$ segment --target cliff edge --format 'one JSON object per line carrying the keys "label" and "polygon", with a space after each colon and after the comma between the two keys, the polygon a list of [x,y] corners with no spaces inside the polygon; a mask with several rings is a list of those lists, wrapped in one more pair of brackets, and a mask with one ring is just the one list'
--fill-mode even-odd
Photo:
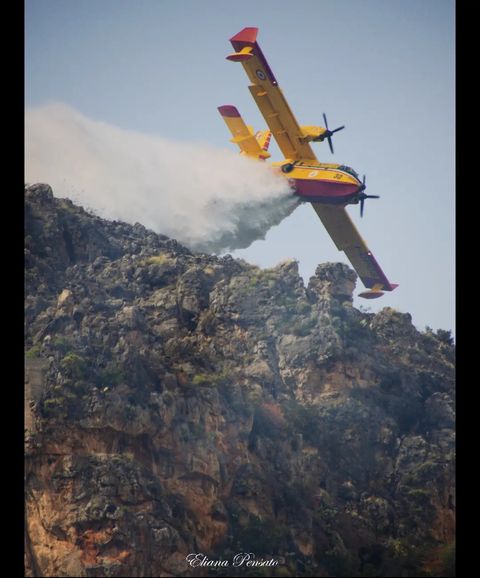
{"label": "cliff edge", "polygon": [[[293,260],[262,270],[241,260],[192,252],[175,241],[140,226],[102,220],[65,199],[57,199],[48,185],[36,184],[25,188],[26,362],[25,410],[26,444],[26,570],[28,576],[450,576],[454,536],[454,348],[449,331],[417,331],[409,315],[387,307],[375,314],[352,307],[356,274],[343,263],[320,264],[306,287]],[[186,555],[199,552],[212,560],[230,560],[239,552],[254,553],[257,559],[277,559],[276,567],[189,566]]]}

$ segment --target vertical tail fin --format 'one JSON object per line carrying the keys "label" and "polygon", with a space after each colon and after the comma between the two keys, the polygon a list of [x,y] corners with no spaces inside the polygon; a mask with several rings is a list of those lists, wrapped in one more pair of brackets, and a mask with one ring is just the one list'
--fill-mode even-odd
{"label": "vertical tail fin", "polygon": [[241,154],[254,158],[264,160],[272,156],[267,151],[270,138],[263,134],[271,131],[261,131],[262,139],[261,144],[253,133],[253,130],[245,124],[236,107],[229,105],[225,105],[218,107],[218,109],[233,137],[230,141],[237,144],[241,150]]}
{"label": "vertical tail fin", "polygon": [[266,130],[262,131],[258,131],[255,135],[255,137],[260,146],[263,151],[268,151],[269,146],[272,134],[270,130]]}

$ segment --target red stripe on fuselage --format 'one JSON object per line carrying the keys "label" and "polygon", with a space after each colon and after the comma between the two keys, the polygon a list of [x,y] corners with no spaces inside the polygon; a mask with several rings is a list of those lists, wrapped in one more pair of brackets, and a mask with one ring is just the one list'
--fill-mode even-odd
{"label": "red stripe on fuselage", "polygon": [[324,203],[339,204],[346,204],[357,194],[359,186],[352,183],[341,183],[337,182],[308,179],[292,179],[290,181],[295,190],[295,194],[308,201]]}

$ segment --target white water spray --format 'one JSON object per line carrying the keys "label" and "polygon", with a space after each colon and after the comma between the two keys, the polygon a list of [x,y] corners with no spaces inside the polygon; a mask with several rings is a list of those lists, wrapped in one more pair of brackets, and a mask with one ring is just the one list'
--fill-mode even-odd
{"label": "white water spray", "polygon": [[253,241],[264,238],[270,228],[278,224],[296,208],[298,201],[292,194],[284,178],[275,174],[267,165],[240,156],[233,151],[213,148],[209,145],[178,142],[126,130],[101,122],[92,120],[64,104],[52,104],[26,110],[26,141],[25,180],[30,183],[43,182],[50,184],[56,197],[66,197],[105,218],[122,220],[130,223],[139,222],[148,228],[176,239],[194,249],[215,252],[248,247]]}

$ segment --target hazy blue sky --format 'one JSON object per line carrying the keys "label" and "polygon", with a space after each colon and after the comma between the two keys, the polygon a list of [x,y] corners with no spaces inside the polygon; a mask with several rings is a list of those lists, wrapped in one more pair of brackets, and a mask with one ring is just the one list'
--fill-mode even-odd
{"label": "hazy blue sky", "polygon": [[[395,291],[372,303],[356,298],[354,302],[377,310],[387,305],[411,313],[417,327],[454,329],[454,129],[454,0],[309,0],[298,2],[275,1],[159,0],[26,0],[26,107],[53,102],[66,103],[90,118],[132,130],[177,140],[230,148],[230,136],[215,107],[233,103],[256,130],[265,126],[248,90],[246,74],[241,66],[224,59],[232,51],[228,39],[247,25],[260,27],[258,40],[300,124],[322,124],[322,112],[326,112],[332,128],[345,123],[346,129],[334,137],[335,155],[331,155],[325,144],[313,145],[320,161],[344,163],[367,175],[368,193],[381,195],[381,199],[367,201],[364,219],[360,219],[357,205],[347,209],[390,280],[401,284]],[[307,280],[321,261],[348,261],[334,246],[311,207],[304,204],[262,240],[235,254],[262,266],[272,266],[288,256],[299,260],[301,273]],[[275,161],[281,158],[275,144],[270,148]],[[358,282],[357,293],[364,287]]]}

